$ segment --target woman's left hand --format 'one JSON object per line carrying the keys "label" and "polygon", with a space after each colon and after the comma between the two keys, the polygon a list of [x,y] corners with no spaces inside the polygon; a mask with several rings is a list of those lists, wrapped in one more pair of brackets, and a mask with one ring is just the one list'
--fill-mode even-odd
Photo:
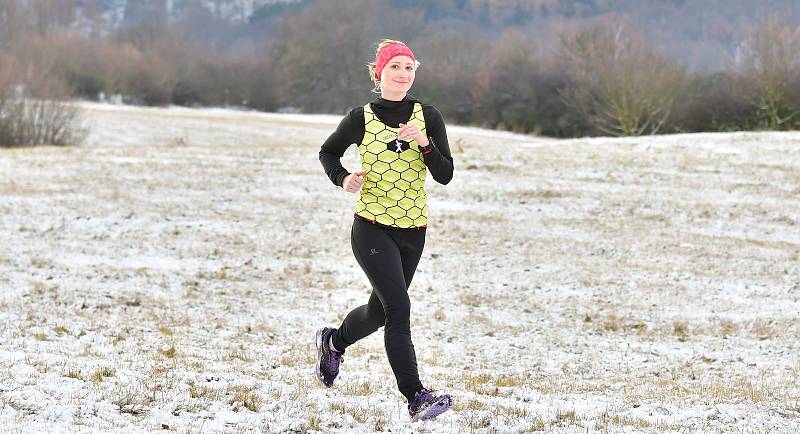
{"label": "woman's left hand", "polygon": [[416,140],[419,146],[422,147],[428,146],[429,142],[427,137],[422,134],[420,129],[417,125],[411,124],[407,124],[399,123],[400,128],[397,135],[398,139],[403,140],[409,142]]}

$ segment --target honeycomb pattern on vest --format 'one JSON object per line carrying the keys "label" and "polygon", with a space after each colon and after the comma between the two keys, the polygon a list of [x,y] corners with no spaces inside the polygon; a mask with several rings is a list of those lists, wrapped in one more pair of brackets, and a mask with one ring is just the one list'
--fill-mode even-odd
{"label": "honeycomb pattern on vest", "polygon": [[[427,226],[428,210],[424,183],[427,171],[416,141],[408,142],[397,140],[398,128],[391,128],[381,122],[367,103],[364,107],[365,125],[365,134],[359,149],[365,174],[360,197],[357,205],[356,214],[367,219],[389,226],[404,228]],[[425,135],[425,124],[421,104],[415,103],[412,115],[408,123],[416,124]]]}

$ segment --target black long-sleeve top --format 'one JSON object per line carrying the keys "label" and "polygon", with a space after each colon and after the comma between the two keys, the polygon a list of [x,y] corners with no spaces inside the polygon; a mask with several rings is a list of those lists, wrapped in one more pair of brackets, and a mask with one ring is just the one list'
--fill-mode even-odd
{"label": "black long-sleeve top", "polygon": [[[341,164],[341,158],[348,147],[354,143],[358,145],[362,142],[365,131],[364,106],[354,108],[342,119],[337,128],[323,144],[319,153],[319,158],[327,175],[334,184],[341,188],[343,179],[350,174]],[[425,119],[426,132],[430,143],[423,155],[425,164],[435,180],[443,185],[449,183],[453,175],[453,160],[451,155],[444,122],[442,115],[434,106],[422,104],[423,115]],[[415,103],[419,101],[407,95],[402,101],[394,101],[378,98],[370,103],[375,115],[385,124],[393,128],[399,128],[399,123],[407,123],[412,114]]]}

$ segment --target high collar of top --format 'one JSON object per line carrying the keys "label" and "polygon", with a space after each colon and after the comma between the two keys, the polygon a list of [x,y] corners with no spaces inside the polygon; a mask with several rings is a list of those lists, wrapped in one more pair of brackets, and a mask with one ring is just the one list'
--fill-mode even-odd
{"label": "high collar of top", "polygon": [[393,128],[398,128],[400,123],[406,123],[412,115],[415,103],[421,102],[407,94],[401,101],[395,101],[389,100],[379,97],[370,103],[372,110],[382,123]]}
{"label": "high collar of top", "polygon": [[403,55],[410,57],[412,60],[416,61],[414,54],[408,46],[399,43],[395,43],[386,46],[379,51],[376,57],[376,75],[378,79],[380,79],[382,71],[385,66],[392,58]]}
{"label": "high collar of top", "polygon": [[408,106],[420,101],[407,93],[402,100],[398,101],[391,100],[380,97],[376,98],[372,103],[373,107],[385,109],[389,109]]}

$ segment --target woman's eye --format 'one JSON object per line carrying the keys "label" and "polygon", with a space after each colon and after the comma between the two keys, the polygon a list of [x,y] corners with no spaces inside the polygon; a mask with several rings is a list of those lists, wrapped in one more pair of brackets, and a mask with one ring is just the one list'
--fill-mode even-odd
{"label": "woman's eye", "polygon": [[398,67],[398,65],[391,65],[392,70],[393,69],[397,69]]}

